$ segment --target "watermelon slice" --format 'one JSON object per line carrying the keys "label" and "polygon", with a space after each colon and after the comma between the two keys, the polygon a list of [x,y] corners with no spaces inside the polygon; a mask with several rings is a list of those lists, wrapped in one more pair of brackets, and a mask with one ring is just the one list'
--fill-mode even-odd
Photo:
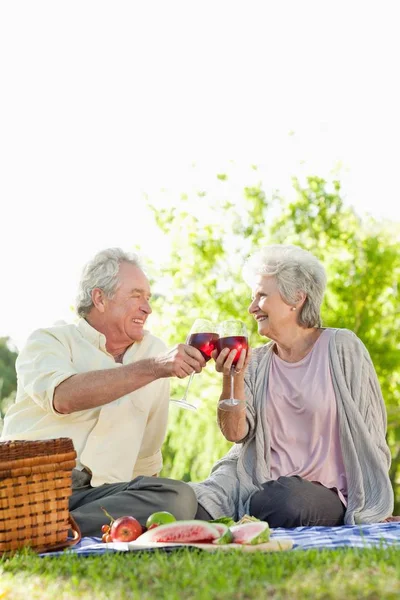
{"label": "watermelon slice", "polygon": [[204,521],[194,520],[188,521],[178,521],[159,526],[148,531],[137,538],[136,543],[161,542],[174,542],[179,543],[202,542],[212,542],[221,537],[220,530],[214,525]]}
{"label": "watermelon slice", "polygon": [[213,526],[217,528],[219,530],[220,536],[220,537],[212,542],[215,544],[220,544],[218,545],[228,544],[232,542],[233,540],[233,536],[231,532],[230,528],[222,523],[213,523]]}
{"label": "watermelon slice", "polygon": [[229,527],[226,525],[222,523],[212,523],[212,526],[216,528],[219,532],[221,537],[222,536],[229,530]]}
{"label": "watermelon slice", "polygon": [[268,523],[262,521],[254,522],[253,521],[230,527],[230,530],[233,536],[233,542],[240,544],[251,544],[253,545],[268,542],[270,538],[270,531]]}

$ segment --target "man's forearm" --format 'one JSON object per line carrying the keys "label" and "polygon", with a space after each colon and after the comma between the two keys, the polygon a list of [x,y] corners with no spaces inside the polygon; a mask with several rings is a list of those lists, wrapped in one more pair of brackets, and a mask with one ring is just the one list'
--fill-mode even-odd
{"label": "man's forearm", "polygon": [[[246,418],[246,404],[242,404],[228,408],[225,405],[224,409],[218,408],[217,419],[218,417],[218,424],[224,436],[228,441],[235,442],[241,441],[248,434],[248,424]],[[234,396],[236,400],[245,400],[244,381],[238,378],[235,382]],[[231,389],[230,382],[230,377],[223,377],[223,387],[220,400],[224,400],[229,398]]]}
{"label": "man's forearm", "polygon": [[148,358],[125,366],[76,374],[65,380],[55,389],[53,403],[55,410],[63,415],[83,410],[95,408],[109,403],[158,379],[154,358]]}

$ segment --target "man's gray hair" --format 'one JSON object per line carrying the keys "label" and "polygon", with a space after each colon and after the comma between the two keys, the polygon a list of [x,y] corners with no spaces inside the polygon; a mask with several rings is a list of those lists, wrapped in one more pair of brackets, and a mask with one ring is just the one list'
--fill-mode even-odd
{"label": "man's gray hair", "polygon": [[99,288],[103,290],[107,297],[112,298],[116,291],[119,281],[118,276],[121,263],[130,263],[140,268],[141,266],[139,257],[133,253],[128,253],[119,248],[109,248],[96,254],[94,258],[85,265],[82,274],[78,289],[76,301],[76,310],[79,316],[86,317],[93,306],[92,297],[92,289]]}
{"label": "man's gray hair", "polygon": [[288,304],[295,304],[299,299],[299,292],[303,292],[307,297],[297,317],[298,324],[304,327],[320,327],[322,323],[320,312],[322,302],[326,286],[326,272],[320,261],[311,253],[297,246],[280,244],[266,246],[253,254],[248,258],[243,268],[243,279],[253,288],[255,277],[261,275],[273,276],[276,280],[279,292],[283,300]]}

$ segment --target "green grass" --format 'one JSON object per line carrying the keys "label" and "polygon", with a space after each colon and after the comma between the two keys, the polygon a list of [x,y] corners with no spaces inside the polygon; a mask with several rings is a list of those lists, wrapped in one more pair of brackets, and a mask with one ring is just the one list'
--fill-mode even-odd
{"label": "green grass", "polygon": [[120,600],[131,598],[150,599],[160,598],[171,599],[266,599],[320,599],[325,598],[365,599],[400,598],[400,548],[391,547],[386,549],[352,549],[295,551],[279,553],[252,553],[246,554],[236,551],[213,554],[185,549],[169,554],[161,552],[153,553],[126,553],[84,557],[73,555],[41,558],[30,552],[22,552],[10,558],[0,560],[0,600],[48,599],[67,600],[75,599]]}

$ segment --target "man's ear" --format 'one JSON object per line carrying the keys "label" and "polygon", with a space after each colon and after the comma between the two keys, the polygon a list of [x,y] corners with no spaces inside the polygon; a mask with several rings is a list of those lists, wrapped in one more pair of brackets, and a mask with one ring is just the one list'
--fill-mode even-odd
{"label": "man's ear", "polygon": [[103,290],[99,288],[94,288],[91,293],[91,297],[92,299],[93,305],[100,313],[104,313],[107,298],[106,297]]}

